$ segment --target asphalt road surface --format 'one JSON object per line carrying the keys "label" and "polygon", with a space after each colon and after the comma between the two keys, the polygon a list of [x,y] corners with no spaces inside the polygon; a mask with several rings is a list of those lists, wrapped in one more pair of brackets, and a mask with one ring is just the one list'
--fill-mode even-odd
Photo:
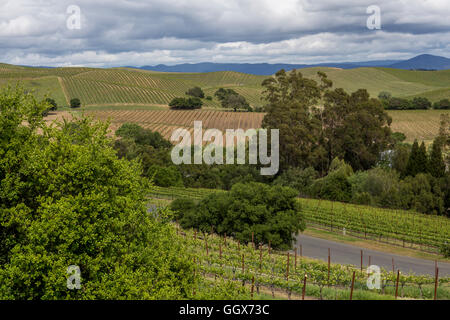
{"label": "asphalt road surface", "polygon": [[[363,248],[351,245],[313,237],[305,235],[301,235],[297,237],[297,245],[302,245],[302,252],[303,256],[324,260],[328,262],[328,249],[331,248],[331,262],[334,263],[355,265],[359,267],[361,263],[361,250],[363,250],[363,267],[367,267],[369,260],[369,255],[372,266],[373,264],[390,271],[392,270],[392,257],[394,260],[394,266],[395,270],[399,269],[403,273],[409,273],[435,275],[435,263],[434,261],[415,258],[387,253]],[[438,262],[439,274],[440,277],[450,276],[450,263]]]}

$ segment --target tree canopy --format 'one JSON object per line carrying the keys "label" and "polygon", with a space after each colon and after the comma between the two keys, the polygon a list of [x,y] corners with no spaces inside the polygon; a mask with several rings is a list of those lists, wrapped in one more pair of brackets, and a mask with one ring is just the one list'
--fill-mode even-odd
{"label": "tree canopy", "polygon": [[[45,126],[41,112],[49,105],[20,90],[8,88],[0,93],[0,226],[0,299],[180,299],[189,297],[192,291],[193,275],[193,264],[187,254],[179,255],[183,251],[183,244],[176,238],[174,228],[166,222],[170,217],[169,212],[160,212],[158,220],[146,212],[146,197],[149,185],[141,176],[142,168],[138,162],[118,158],[107,135],[108,124],[95,122],[88,118],[75,119],[71,122],[63,122],[54,127]],[[81,273],[81,290],[68,290],[66,285],[69,275],[66,271],[70,265],[79,266]]]}

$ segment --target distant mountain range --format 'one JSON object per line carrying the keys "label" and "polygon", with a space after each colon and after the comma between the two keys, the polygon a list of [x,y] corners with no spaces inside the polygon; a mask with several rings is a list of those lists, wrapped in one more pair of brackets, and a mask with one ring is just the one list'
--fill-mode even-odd
{"label": "distant mountain range", "polygon": [[356,62],[331,63],[311,64],[278,64],[258,63],[254,64],[246,63],[210,63],[210,62],[191,64],[182,64],[170,66],[161,64],[154,66],[141,66],[143,67],[127,66],[132,68],[162,72],[179,72],[198,73],[224,71],[233,71],[257,75],[271,75],[282,69],[288,70],[315,67],[330,67],[346,69],[351,69],[363,67],[383,67],[410,70],[441,70],[450,69],[450,59],[444,57],[425,54],[414,57],[414,58],[402,61],[398,60],[384,60]]}

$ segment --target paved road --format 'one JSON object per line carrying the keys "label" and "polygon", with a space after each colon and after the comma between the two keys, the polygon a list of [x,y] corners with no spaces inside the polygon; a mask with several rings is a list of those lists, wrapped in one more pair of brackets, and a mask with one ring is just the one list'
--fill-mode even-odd
{"label": "paved road", "polygon": [[[297,237],[297,245],[302,245],[302,252],[304,256],[321,259],[327,261],[328,259],[328,248],[331,248],[331,262],[342,264],[350,264],[360,266],[361,262],[361,250],[363,250],[363,266],[367,268],[369,257],[372,265],[377,265],[387,270],[392,270],[392,258],[394,258],[394,264],[395,270],[399,269],[404,273],[413,272],[416,274],[425,274],[434,275],[435,271],[435,261],[420,259],[371,250],[355,246],[332,241],[313,237],[305,235],[301,235]],[[450,276],[450,263],[438,262],[439,277]]]}

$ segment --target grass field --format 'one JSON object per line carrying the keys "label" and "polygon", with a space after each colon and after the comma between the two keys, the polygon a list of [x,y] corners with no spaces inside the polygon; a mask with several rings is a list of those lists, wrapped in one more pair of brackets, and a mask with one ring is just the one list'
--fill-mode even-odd
{"label": "grass field", "polygon": [[[201,86],[206,94],[213,97],[214,92],[220,87],[232,88],[247,98],[252,106],[262,106],[261,95],[262,90],[261,83],[268,76],[259,76],[229,71],[205,73],[164,73],[124,68],[99,69],[75,67],[69,68],[34,68],[0,64],[0,85],[10,82],[24,81],[26,87],[35,88],[40,95],[50,92],[61,105],[67,105],[70,99],[76,97],[80,98],[84,106],[106,105],[110,104],[167,105],[170,100],[177,96],[183,96],[188,89],[194,86]],[[434,101],[450,96],[450,70],[438,71],[410,71],[382,68],[361,68],[346,70],[334,68],[317,67],[299,70],[306,76],[317,78],[317,71],[324,71],[334,83],[334,87],[341,87],[349,91],[353,91],[365,87],[372,96],[376,96],[382,91],[389,91],[395,96],[404,97],[425,96]],[[215,97],[212,101],[204,100],[205,108],[216,108],[221,106]]]}
{"label": "grass field", "polygon": [[[244,96],[252,106],[261,106],[262,81],[268,76],[259,76],[233,72],[189,73],[164,73],[125,68],[100,69],[76,67],[72,68],[34,68],[0,64],[0,86],[22,82],[26,90],[34,90],[39,98],[47,94],[55,99],[59,105],[66,107],[71,98],[79,97],[83,105],[82,111],[93,111],[93,115],[101,119],[111,118],[113,129],[124,122],[131,121],[138,122],[147,128],[160,131],[166,136],[170,136],[171,130],[177,127],[192,127],[193,119],[203,121],[207,127],[220,129],[231,128],[259,128],[264,114],[239,114],[216,112],[222,109],[219,102],[214,96],[214,92],[220,87],[232,88]],[[360,68],[349,70],[319,67],[300,70],[305,76],[315,78],[318,71],[325,71],[336,87],[341,87],[349,91],[354,91],[360,88],[366,88],[373,97],[382,91],[389,91],[395,96],[411,98],[415,96],[424,96],[433,101],[450,97],[450,70],[438,71],[411,71],[381,68]],[[393,119],[392,129],[406,134],[408,143],[416,139],[430,142],[439,130],[439,114],[450,111],[431,111],[389,111]],[[204,99],[204,110],[218,110],[214,112],[195,111],[191,113],[184,113],[172,111],[163,112],[172,98],[184,95],[186,91],[195,86],[203,87],[205,94],[213,97],[212,101]],[[68,111],[67,107],[61,109]]]}

